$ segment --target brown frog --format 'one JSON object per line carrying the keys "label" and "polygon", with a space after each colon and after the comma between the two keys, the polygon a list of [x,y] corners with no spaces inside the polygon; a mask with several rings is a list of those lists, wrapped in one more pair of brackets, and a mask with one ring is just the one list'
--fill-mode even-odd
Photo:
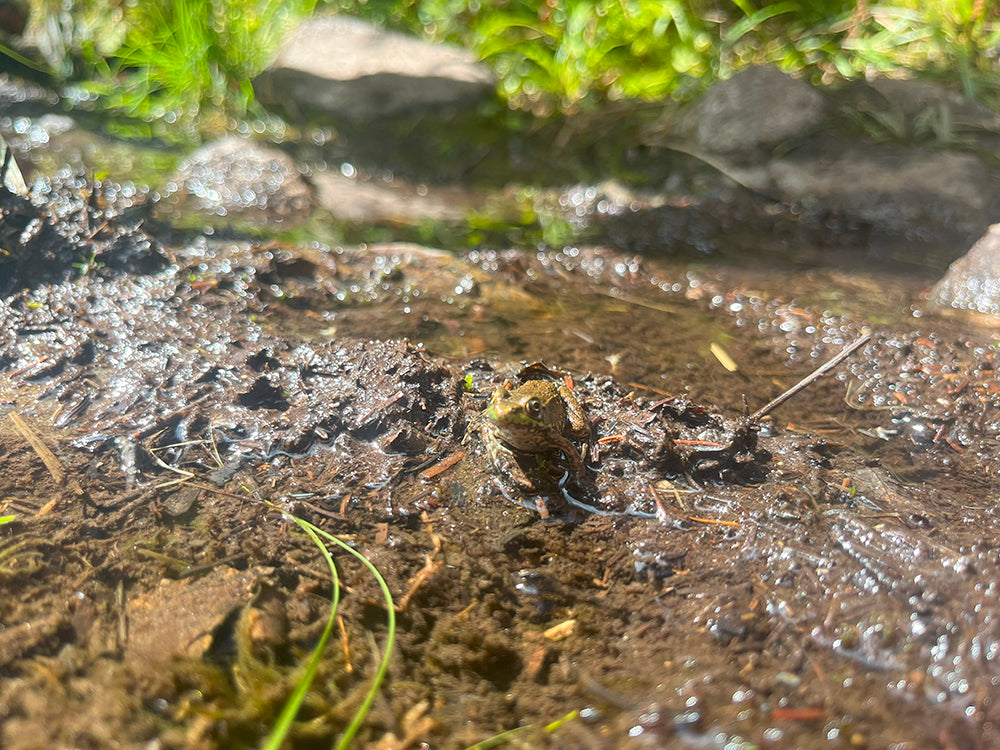
{"label": "brown frog", "polygon": [[541,380],[530,380],[511,390],[506,382],[494,392],[489,405],[482,415],[481,431],[493,464],[497,471],[508,476],[518,485],[529,492],[536,488],[517,461],[518,454],[543,454],[559,451],[566,457],[574,480],[582,480],[585,474],[584,458],[571,440],[590,440],[590,424],[577,398],[568,387]]}

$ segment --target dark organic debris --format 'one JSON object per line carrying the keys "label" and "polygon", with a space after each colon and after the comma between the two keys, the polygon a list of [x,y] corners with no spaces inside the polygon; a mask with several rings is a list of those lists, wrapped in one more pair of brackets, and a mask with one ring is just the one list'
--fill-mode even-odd
{"label": "dark organic debris", "polygon": [[36,183],[28,197],[12,192],[0,179],[0,294],[9,294],[19,288],[31,288],[44,283],[54,283],[87,274],[106,275],[108,271],[135,274],[152,273],[166,265],[167,259],[153,239],[140,228],[144,220],[145,206],[131,188],[91,181],[79,174],[64,171],[48,181]]}

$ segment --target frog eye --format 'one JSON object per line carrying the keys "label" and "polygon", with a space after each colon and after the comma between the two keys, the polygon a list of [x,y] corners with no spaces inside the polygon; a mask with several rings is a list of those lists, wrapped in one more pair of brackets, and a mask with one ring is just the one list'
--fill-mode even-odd
{"label": "frog eye", "polygon": [[530,398],[526,404],[526,409],[529,415],[533,418],[539,418],[541,415],[542,408],[540,400],[537,398]]}

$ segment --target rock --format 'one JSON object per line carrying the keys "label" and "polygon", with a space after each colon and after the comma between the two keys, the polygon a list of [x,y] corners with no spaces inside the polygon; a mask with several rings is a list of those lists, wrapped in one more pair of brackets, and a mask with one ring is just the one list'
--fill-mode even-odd
{"label": "rock", "polygon": [[0,185],[14,194],[25,196],[29,193],[15,156],[1,133],[0,135]]}
{"label": "rock", "polygon": [[382,29],[357,19],[339,16],[320,16],[304,21],[287,39],[273,64],[253,82],[259,97],[265,104],[278,105],[288,110],[358,123],[413,113],[461,107],[479,102],[492,92],[495,82],[489,69],[476,61],[470,52],[450,45],[432,44],[395,32]]}
{"label": "rock", "polygon": [[809,207],[820,205],[827,211],[841,214],[874,225],[883,232],[920,235],[930,230],[946,229],[976,235],[989,221],[991,202],[997,188],[997,178],[978,158],[969,154],[904,147],[875,146],[853,143],[828,143],[821,153],[813,150],[773,160],[765,167],[772,187],[783,200],[799,202]]}
{"label": "rock", "polygon": [[1000,126],[1000,116],[983,105],[966,98],[959,93],[930,82],[904,79],[877,78],[867,85],[881,96],[890,109],[896,109],[909,118],[925,116],[928,111],[938,108],[945,108],[954,122],[975,127],[994,129]]}
{"label": "rock", "polygon": [[[364,179],[348,177],[339,172],[318,170],[310,176],[315,187],[317,205],[327,210],[337,219],[370,224],[383,222],[413,225],[428,221],[457,223],[466,219],[469,215],[484,209],[485,197],[470,189],[460,187],[415,185],[396,177],[390,182],[378,179]],[[516,217],[516,203],[511,199],[508,214]],[[499,211],[499,206],[493,206],[493,211]]]}
{"label": "rock", "polygon": [[[672,151],[689,154],[739,185],[766,198],[799,206],[811,217],[825,222],[828,216],[846,229],[901,242],[966,241],[981,234],[1000,210],[1000,174],[985,156],[995,150],[997,115],[947,89],[921,81],[883,80],[851,86],[840,92],[821,91],[769,67],[753,67],[713,87],[671,126],[670,115],[664,117],[659,133],[667,134],[662,144]],[[877,130],[890,142],[876,144],[858,137],[858,124]],[[931,141],[936,148],[915,146]],[[854,126],[844,131],[848,119]]]}
{"label": "rock", "polygon": [[947,272],[932,289],[929,297],[931,302],[942,307],[974,311],[1000,317],[1000,223],[991,225],[986,234],[981,237],[967,253],[952,263]]}
{"label": "rock", "polygon": [[686,119],[686,127],[701,148],[717,153],[730,153],[774,146],[822,122],[825,112],[824,100],[820,93],[807,83],[793,78],[772,67],[759,66],[745,69],[728,80],[717,83],[696,103]]}
{"label": "rock", "polygon": [[170,182],[164,188],[164,205],[181,210],[193,210],[212,216],[275,224],[298,220],[305,217],[312,205],[311,191],[292,159],[278,149],[235,137],[227,137],[200,148],[180,165]]}
{"label": "rock", "polygon": [[130,624],[126,649],[126,659],[142,662],[161,662],[176,658],[199,659],[212,646],[215,632],[232,611],[250,602],[260,579],[272,571],[266,568],[252,568],[243,572],[223,565],[198,579],[164,580],[156,588],[139,594],[128,602],[127,609]]}

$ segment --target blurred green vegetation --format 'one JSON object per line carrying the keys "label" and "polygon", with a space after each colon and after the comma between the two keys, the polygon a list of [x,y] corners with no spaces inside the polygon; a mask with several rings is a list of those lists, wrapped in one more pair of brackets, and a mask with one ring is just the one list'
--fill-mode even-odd
{"label": "blurred green vegetation", "polygon": [[1000,5],[993,0],[896,0],[861,3],[845,0],[786,0],[779,2],[707,0],[328,0],[327,6],[395,27],[421,32],[433,38],[455,41],[476,51],[500,73],[500,92],[516,106],[540,112],[571,112],[622,99],[655,100],[666,97],[689,98],[714,81],[750,64],[772,63],[789,72],[803,72],[819,84],[876,75],[919,74],[961,86],[966,96],[996,104],[1000,93],[997,58],[1000,47]]}
{"label": "blurred green vegetation", "polygon": [[170,141],[196,141],[200,134],[232,130],[233,120],[266,119],[268,115],[256,105],[251,79],[266,66],[292,23],[313,12],[317,0],[31,0],[31,32],[49,72],[59,81],[79,84],[77,98],[96,100],[99,106],[120,116],[107,123],[124,135],[155,136]]}
{"label": "blurred green vegetation", "polygon": [[[358,15],[381,24],[468,46],[498,71],[500,94],[512,107],[544,115],[595,110],[615,102],[690,99],[714,81],[752,63],[770,63],[822,83],[881,75],[919,75],[960,87],[967,96],[997,107],[1000,97],[997,56],[1000,51],[1000,5],[994,0],[893,0],[856,3],[843,0],[498,0],[319,0],[320,9]],[[250,80],[265,67],[290,23],[314,11],[315,0],[31,0],[34,37],[50,73],[60,80],[76,82],[103,107],[144,125],[149,134],[176,140],[228,128],[236,118],[267,118],[256,106]]]}

